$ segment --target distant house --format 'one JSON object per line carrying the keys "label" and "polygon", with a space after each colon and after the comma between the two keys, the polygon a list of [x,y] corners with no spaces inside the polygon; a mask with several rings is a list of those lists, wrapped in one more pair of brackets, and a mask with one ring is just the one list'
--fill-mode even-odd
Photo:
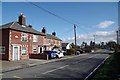
{"label": "distant house", "polygon": [[54,46],[61,47],[61,41],[63,41],[56,36],[56,32],[51,33],[53,34],[48,34],[46,29],[47,28],[43,27],[42,32],[43,33],[45,34],[44,41],[43,40],[44,50],[52,50],[52,48],[56,47]]}
{"label": "distant house", "polygon": [[33,54],[32,53],[36,54],[41,52],[40,50],[43,46],[43,39],[45,35],[42,33],[34,29],[33,29],[31,25],[27,26],[26,23],[26,17],[22,14],[21,14],[18,19],[18,22],[11,22],[7,24],[3,25],[0,28],[0,32],[2,33],[1,37],[2,36],[0,40],[1,42],[2,40],[2,44],[0,44],[1,54],[3,60],[9,60],[11,61],[25,59],[29,59],[29,54]]}
{"label": "distant house", "polygon": [[62,49],[65,50],[72,48],[71,43],[62,43]]}

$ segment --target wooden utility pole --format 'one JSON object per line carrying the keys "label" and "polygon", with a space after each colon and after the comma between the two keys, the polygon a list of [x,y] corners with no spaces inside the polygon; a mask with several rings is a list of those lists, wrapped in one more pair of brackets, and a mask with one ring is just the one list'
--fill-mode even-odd
{"label": "wooden utility pole", "polygon": [[76,25],[74,23],[74,31],[75,43],[75,56],[76,54]]}
{"label": "wooden utility pole", "polygon": [[95,44],[96,46],[95,40],[95,36],[97,35],[93,35],[94,39],[94,51],[95,49]]}
{"label": "wooden utility pole", "polygon": [[94,44],[95,42],[95,35],[93,35],[94,37]]}
{"label": "wooden utility pole", "polygon": [[117,35],[117,46],[118,44],[118,31],[116,31]]}

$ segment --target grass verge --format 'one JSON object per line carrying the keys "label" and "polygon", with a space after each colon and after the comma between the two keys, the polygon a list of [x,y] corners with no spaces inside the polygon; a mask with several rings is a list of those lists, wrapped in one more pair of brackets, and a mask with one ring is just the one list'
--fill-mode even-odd
{"label": "grass verge", "polygon": [[96,73],[96,75],[91,79],[94,80],[119,80],[118,77],[120,78],[120,53],[116,52],[110,56],[105,62],[105,63]]}

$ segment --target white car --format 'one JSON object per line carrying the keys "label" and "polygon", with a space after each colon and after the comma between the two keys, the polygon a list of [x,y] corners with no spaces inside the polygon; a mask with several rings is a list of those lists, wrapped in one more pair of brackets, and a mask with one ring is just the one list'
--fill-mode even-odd
{"label": "white car", "polygon": [[57,53],[56,54],[59,59],[60,58],[64,57],[64,54],[61,52]]}
{"label": "white car", "polygon": [[64,57],[64,55],[62,51],[63,50],[61,50],[58,48],[54,48],[53,51],[58,52],[56,54],[58,58]]}
{"label": "white car", "polygon": [[53,50],[57,53],[54,54],[56,54],[58,58],[64,57],[64,56],[63,52],[59,50],[57,51]]}

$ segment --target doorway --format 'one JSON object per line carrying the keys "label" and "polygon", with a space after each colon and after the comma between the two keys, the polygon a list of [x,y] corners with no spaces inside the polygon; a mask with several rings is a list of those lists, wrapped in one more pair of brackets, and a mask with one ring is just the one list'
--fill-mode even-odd
{"label": "doorway", "polygon": [[19,50],[19,46],[15,45],[13,47],[13,56],[12,60],[20,60],[19,54],[20,56]]}

